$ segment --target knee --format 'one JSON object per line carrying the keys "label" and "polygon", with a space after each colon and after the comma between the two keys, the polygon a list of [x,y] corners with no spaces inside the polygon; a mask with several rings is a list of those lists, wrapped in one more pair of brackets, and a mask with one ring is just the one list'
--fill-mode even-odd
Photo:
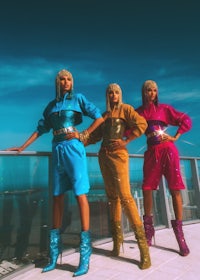
{"label": "knee", "polygon": [[171,191],[172,198],[176,198],[174,199],[179,198],[181,197],[181,193],[180,190],[171,190]]}
{"label": "knee", "polygon": [[64,195],[62,193],[61,195],[55,196],[53,196],[53,199],[54,203],[59,203],[64,199]]}
{"label": "knee", "polygon": [[121,204],[123,208],[125,208],[129,205],[135,204],[135,201],[132,196],[127,196],[129,197],[123,198],[121,200]]}
{"label": "knee", "polygon": [[143,190],[143,195],[144,199],[151,199],[152,197],[152,190]]}
{"label": "knee", "polygon": [[119,197],[114,197],[116,198],[112,197],[114,198],[108,198],[108,203],[110,204],[114,204],[118,202],[120,202],[120,201]]}
{"label": "knee", "polygon": [[80,205],[88,204],[88,200],[86,195],[84,194],[82,195],[76,196],[77,201],[79,204]]}

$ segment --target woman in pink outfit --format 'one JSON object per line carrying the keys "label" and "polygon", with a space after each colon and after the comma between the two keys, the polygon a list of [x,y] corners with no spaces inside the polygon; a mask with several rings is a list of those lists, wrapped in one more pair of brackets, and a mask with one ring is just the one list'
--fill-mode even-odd
{"label": "woman in pink outfit", "polygon": [[[180,190],[185,189],[185,187],[181,176],[179,154],[174,142],[178,140],[181,135],[191,129],[192,123],[190,117],[184,113],[175,110],[172,106],[164,104],[159,104],[158,99],[158,87],[155,81],[149,80],[144,82],[142,89],[142,105],[136,111],[147,120],[148,126],[145,133],[147,138],[147,150],[144,155],[143,178],[143,183],[142,185],[144,201],[144,216],[143,216],[145,231],[149,247],[151,244],[151,240],[155,233],[153,222],[152,210],[153,204],[152,191],[157,190],[162,176],[165,175],[172,198],[175,217],[171,222],[180,250],[180,256],[186,256],[189,254],[189,250],[185,240],[182,228],[182,217],[183,213],[182,204],[182,198]],[[171,136],[165,132],[168,125],[177,126],[178,128],[175,136]]]}

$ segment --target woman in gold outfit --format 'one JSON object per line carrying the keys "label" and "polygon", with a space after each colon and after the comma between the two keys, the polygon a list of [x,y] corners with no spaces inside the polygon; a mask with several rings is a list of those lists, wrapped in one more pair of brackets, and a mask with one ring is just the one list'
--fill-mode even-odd
{"label": "woman in gold outfit", "polygon": [[[132,196],[130,188],[129,175],[129,158],[126,146],[129,142],[140,136],[145,132],[147,125],[146,120],[136,112],[132,106],[122,103],[122,90],[118,84],[111,84],[107,87],[106,94],[106,111],[103,115],[104,119],[104,123],[91,133],[86,145],[95,143],[102,140],[101,147],[99,153],[99,163],[105,185],[105,188],[109,205],[111,224],[111,230],[113,241],[113,247],[112,254],[118,256],[120,252],[120,247],[123,242],[123,234],[121,224],[121,213],[123,209],[135,234],[141,256],[139,268],[144,269],[149,268],[151,264],[148,247],[143,227],[134,198]],[[131,131],[127,137],[124,136],[126,130]]]}

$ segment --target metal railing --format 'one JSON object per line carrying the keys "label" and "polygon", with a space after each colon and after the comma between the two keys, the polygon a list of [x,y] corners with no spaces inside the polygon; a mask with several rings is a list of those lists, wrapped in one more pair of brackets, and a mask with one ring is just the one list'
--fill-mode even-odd
{"label": "metal railing", "polygon": [[[23,152],[19,154],[15,152],[0,152],[0,260],[15,260],[19,262],[25,262],[29,260],[36,262],[48,255],[48,233],[51,226],[51,211],[52,207],[51,192],[51,152]],[[91,188],[88,195],[91,211],[91,229],[93,240],[106,238],[110,238],[109,217],[106,194],[105,195],[104,185],[98,163],[97,153],[87,153],[88,166]],[[183,223],[189,223],[200,222],[200,184],[199,180],[200,168],[200,158],[188,157],[181,157],[181,168],[186,187],[182,192],[184,215]],[[62,230],[63,234],[63,243],[64,249],[75,248],[79,243],[80,221],[78,208],[73,194],[70,190],[65,197],[65,206]],[[154,202],[154,222],[157,227],[170,227],[170,220],[174,218],[171,196],[170,195],[164,178],[162,178],[159,190],[154,192],[153,196]],[[142,181],[142,175],[143,155],[138,155],[130,154],[130,184],[132,193],[136,201],[141,218],[143,214],[143,200],[141,187]],[[131,229],[127,220],[123,214],[123,227],[125,233],[129,233]]]}

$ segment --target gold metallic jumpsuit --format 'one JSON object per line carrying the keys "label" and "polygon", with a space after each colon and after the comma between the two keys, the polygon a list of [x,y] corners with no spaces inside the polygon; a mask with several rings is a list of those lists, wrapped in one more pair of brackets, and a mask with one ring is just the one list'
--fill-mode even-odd
{"label": "gold metallic jumpsuit", "polygon": [[90,135],[89,142],[91,144],[103,139],[99,153],[99,163],[105,185],[106,194],[107,194],[110,211],[111,229],[114,245],[112,253],[116,256],[119,255],[120,250],[120,246],[123,242],[123,235],[121,225],[121,211],[123,207],[124,212],[128,219],[130,224],[134,230],[135,234],[141,254],[141,259],[140,268],[143,269],[150,267],[150,260],[148,248],[143,228],[143,224],[140,218],[136,204],[130,190],[129,171],[129,158],[127,148],[112,149],[112,140],[120,139],[124,139],[126,129],[132,132],[136,138],[140,136],[145,132],[147,125],[146,120],[136,112],[132,106],[122,103],[119,107],[115,107],[111,112],[107,112],[103,114],[105,122]]}

